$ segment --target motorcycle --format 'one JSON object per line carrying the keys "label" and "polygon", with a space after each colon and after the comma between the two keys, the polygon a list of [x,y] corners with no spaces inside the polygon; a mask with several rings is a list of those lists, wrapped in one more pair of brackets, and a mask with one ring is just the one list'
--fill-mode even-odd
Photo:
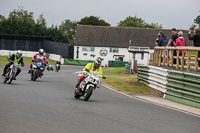
{"label": "motorcycle", "polygon": [[12,64],[8,69],[5,75],[5,77],[4,84],[5,82],[6,84],[7,80],[10,85],[11,83],[15,77],[16,74],[18,69],[18,64],[16,63],[14,64]]}
{"label": "motorcycle", "polygon": [[49,70],[54,71],[52,65],[48,65],[47,68],[48,71],[51,71]]}
{"label": "motorcycle", "polygon": [[61,65],[57,64],[54,66],[56,67],[55,72],[58,72],[60,70],[60,66]]}
{"label": "motorcycle", "polygon": [[[93,92],[96,88],[100,88],[99,85],[100,83],[101,85],[101,81],[98,73],[96,72],[91,72],[87,69],[84,70],[90,73],[86,76],[86,77],[75,90],[74,92],[74,96],[77,100],[78,99],[82,96],[83,97],[85,101],[89,100],[89,99],[91,96]],[[80,72],[77,72],[75,73],[79,75],[79,77],[84,73]],[[106,79],[106,77],[101,77],[104,79]]]}
{"label": "motorcycle", "polygon": [[37,59],[33,64],[31,75],[31,80],[36,81],[36,79],[42,76],[42,72],[44,64],[43,65],[43,60],[41,59]]}

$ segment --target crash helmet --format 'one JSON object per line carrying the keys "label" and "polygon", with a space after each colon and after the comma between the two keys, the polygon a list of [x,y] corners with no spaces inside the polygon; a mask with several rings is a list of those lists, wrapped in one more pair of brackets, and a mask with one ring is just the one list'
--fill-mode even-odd
{"label": "crash helmet", "polygon": [[44,50],[43,49],[39,49],[39,54],[42,55],[44,54]]}
{"label": "crash helmet", "polygon": [[18,50],[16,54],[18,58],[22,56],[22,54],[23,54],[21,50]]}
{"label": "crash helmet", "polygon": [[97,58],[94,62],[94,67],[99,68],[101,65],[101,58]]}

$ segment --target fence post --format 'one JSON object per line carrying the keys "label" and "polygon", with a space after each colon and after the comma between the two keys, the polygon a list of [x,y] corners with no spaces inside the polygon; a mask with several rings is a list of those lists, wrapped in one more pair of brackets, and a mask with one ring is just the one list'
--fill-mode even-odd
{"label": "fence post", "polygon": [[195,71],[199,70],[198,69],[198,50],[196,50],[195,59]]}
{"label": "fence post", "polygon": [[167,66],[169,66],[169,49],[167,49]]}
{"label": "fence post", "polygon": [[179,52],[177,52],[177,56],[176,69],[180,68],[179,67]]}
{"label": "fence post", "polygon": [[173,67],[173,63],[174,55],[174,50],[171,50],[171,67]]}
{"label": "fence post", "polygon": [[165,54],[165,48],[163,51],[163,56],[162,54],[163,58],[163,66],[165,66],[165,59],[166,61]]}
{"label": "fence post", "polygon": [[161,60],[162,50],[160,48],[159,52],[160,50],[159,55],[159,62],[158,66],[162,65],[161,64]]}
{"label": "fence post", "polygon": [[158,50],[154,49],[154,65],[156,65],[156,59],[157,51]]}
{"label": "fence post", "polygon": [[181,70],[183,70],[184,66],[184,50],[182,50],[182,54],[181,65]]}
{"label": "fence post", "polygon": [[189,50],[188,53],[187,66],[187,71],[191,70],[190,69],[190,60],[191,50]]}

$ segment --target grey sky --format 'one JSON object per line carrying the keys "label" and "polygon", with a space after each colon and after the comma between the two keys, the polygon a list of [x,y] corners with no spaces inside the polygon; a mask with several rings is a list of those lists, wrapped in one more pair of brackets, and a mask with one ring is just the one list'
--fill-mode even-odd
{"label": "grey sky", "polygon": [[129,16],[135,16],[140,17],[147,22],[151,23],[153,22],[162,24],[165,29],[170,29],[174,27],[178,29],[188,29],[192,24],[194,19],[199,15],[200,5],[200,0],[141,0],[0,0],[0,14],[8,18],[9,13],[20,6],[29,11],[34,12],[35,19],[39,18],[39,14],[43,14],[48,26],[52,25],[52,24],[56,25],[60,25],[62,21],[66,19],[75,20],[79,20],[84,17],[92,15],[100,17],[113,26],[116,26],[118,22],[124,19]]}

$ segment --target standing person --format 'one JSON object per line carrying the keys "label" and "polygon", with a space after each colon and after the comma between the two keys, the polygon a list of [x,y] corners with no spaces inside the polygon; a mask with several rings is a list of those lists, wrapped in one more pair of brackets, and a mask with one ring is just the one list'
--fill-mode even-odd
{"label": "standing person", "polygon": [[[188,36],[188,37],[191,41],[192,39],[195,47],[200,47],[200,34],[199,27],[195,27],[193,32],[191,31],[189,31]],[[198,51],[198,57],[200,57],[200,51]],[[200,68],[200,61],[198,61],[198,64]],[[192,32],[193,35],[191,35]]]}
{"label": "standing person", "polygon": [[[6,64],[3,71],[2,78],[5,78],[5,75],[7,70],[11,65],[15,63],[20,64],[21,64],[22,68],[24,66],[23,57],[22,58],[22,53],[19,49],[16,54],[17,55],[13,54],[8,58],[8,61],[11,63]],[[19,74],[21,71],[21,70],[19,67],[17,70],[16,76],[15,74],[14,80],[16,80],[16,78]]]}
{"label": "standing person", "polygon": [[[176,43],[174,40],[173,43],[176,48],[177,47],[185,47],[185,39],[183,37],[183,33],[184,32],[180,31],[178,33],[178,37],[180,37],[176,39]],[[186,51],[185,49],[183,54],[182,51],[184,50],[180,50],[175,52],[179,52],[179,56],[183,56],[181,55],[186,53]],[[179,64],[181,64],[180,59],[179,60]],[[185,65],[185,61],[184,59],[184,63]]]}
{"label": "standing person", "polygon": [[157,36],[157,38],[155,42],[155,44],[157,47],[161,38],[162,32],[159,32]]}
{"label": "standing person", "polygon": [[[166,46],[167,47],[171,44],[172,47],[174,47],[173,41],[174,42],[176,42],[176,40],[178,37],[177,31],[176,28],[173,28],[172,30],[172,34],[171,38]],[[173,59],[173,64],[176,64],[176,59]],[[175,57],[177,54],[175,50],[174,51],[173,55],[174,54]]]}
{"label": "standing person", "polygon": [[[165,33],[162,33],[161,38],[159,42],[158,46],[163,47],[164,47],[168,44],[169,40],[164,34]],[[166,54],[165,55],[168,53],[167,52],[165,49],[163,53],[162,51],[162,55]],[[162,57],[161,59],[161,63],[163,61]]]}

